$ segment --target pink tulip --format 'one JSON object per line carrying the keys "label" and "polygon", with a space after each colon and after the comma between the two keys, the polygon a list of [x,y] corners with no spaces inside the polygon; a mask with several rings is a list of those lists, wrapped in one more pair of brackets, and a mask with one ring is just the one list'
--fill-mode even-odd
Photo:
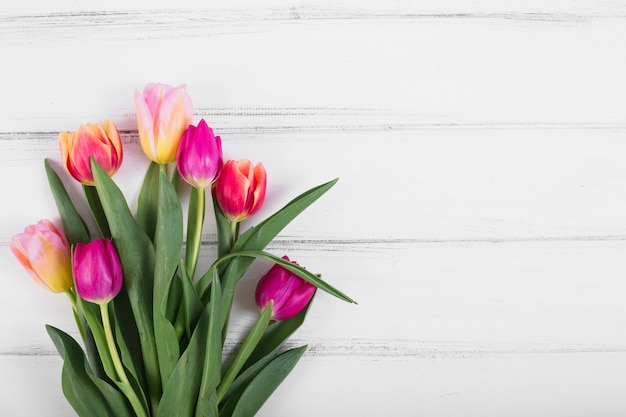
{"label": "pink tulip", "polygon": [[[316,287],[281,266],[276,264],[262,277],[257,286],[255,296],[255,302],[261,311],[272,300],[274,301],[271,318],[274,320],[286,320],[296,315],[308,304],[315,292]],[[289,261],[289,257],[285,256],[282,258]]]}
{"label": "pink tulip", "polygon": [[220,136],[215,136],[213,131],[202,118],[197,127],[190,125],[182,136],[177,155],[177,167],[183,179],[191,185],[195,187],[205,188],[211,185],[220,173],[223,164],[221,140]]}
{"label": "pink tulip", "polygon": [[139,137],[144,153],[153,161],[164,164],[175,161],[178,147],[182,134],[192,122],[193,111],[191,100],[185,91],[184,85],[175,88],[168,85],[150,83],[144,89],[143,94],[135,91],[135,100],[137,115]]}
{"label": "pink tulip", "polygon": [[72,279],[70,257],[70,248],[66,238],[49,220],[41,220],[37,224],[26,227],[23,233],[14,236],[11,241],[10,247],[17,259],[36,282],[43,287],[55,293],[68,291],[72,285]]}
{"label": "pink tulip", "polygon": [[72,269],[74,276],[76,290],[80,297],[87,301],[99,304],[107,303],[117,295],[121,289],[123,282],[122,269],[120,261],[116,251],[109,239],[106,238],[92,241],[86,244],[80,243],[76,244],[72,260]]}
{"label": "pink tulip", "polygon": [[64,165],[69,173],[78,181],[85,185],[94,186],[94,181],[91,166],[90,156],[94,158],[111,177],[117,171],[122,163],[123,155],[122,146],[117,127],[111,120],[107,120],[100,125],[89,123],[81,125],[76,132],[62,132],[59,136],[59,144]]}
{"label": "pink tulip", "polygon": [[225,216],[232,222],[239,222],[257,212],[263,203],[265,196],[267,179],[265,169],[260,162],[255,167],[247,158],[239,161],[231,160],[226,162],[219,177],[214,185],[214,192],[219,205]]}

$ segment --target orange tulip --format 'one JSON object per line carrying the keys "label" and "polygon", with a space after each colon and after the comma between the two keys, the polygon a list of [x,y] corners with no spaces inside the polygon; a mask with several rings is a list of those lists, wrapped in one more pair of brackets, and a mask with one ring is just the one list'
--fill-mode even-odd
{"label": "orange tulip", "polygon": [[230,160],[225,163],[217,180],[214,184],[214,192],[220,208],[229,221],[234,222],[239,222],[247,218],[258,211],[263,203],[265,197],[267,177],[264,166],[259,162],[255,167],[247,158],[239,161]]}
{"label": "orange tulip", "polygon": [[69,173],[78,181],[85,185],[94,186],[90,157],[94,158],[111,177],[116,172],[122,164],[123,154],[122,145],[117,128],[112,121],[106,120],[101,125],[89,123],[81,125],[76,132],[62,132],[59,136],[59,144],[64,165]]}

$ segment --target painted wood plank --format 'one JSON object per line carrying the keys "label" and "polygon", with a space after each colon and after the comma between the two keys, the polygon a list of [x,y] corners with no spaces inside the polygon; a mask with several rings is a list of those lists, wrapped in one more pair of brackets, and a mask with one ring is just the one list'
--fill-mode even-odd
{"label": "painted wood plank", "polygon": [[[267,202],[259,214],[245,224],[256,222],[278,209],[304,190],[339,176],[340,182],[280,235],[289,240],[367,242],[439,242],[584,239],[593,240],[622,240],[626,234],[626,167],[622,157],[626,152],[625,129],[540,129],[448,128],[367,131],[317,131],[237,133],[221,127],[220,118],[212,124],[224,140],[225,158],[248,158],[256,162],[262,161],[268,171],[269,187]],[[0,177],[8,179],[2,188],[6,213],[0,231],[0,241],[7,243],[11,236],[41,218],[55,217],[56,213],[43,168],[43,159],[49,157],[64,177],[83,213],[88,214],[79,186],[66,175],[60,165],[56,132],[43,133],[0,134]],[[135,200],[147,163],[135,133],[123,133],[126,160],[115,178],[131,202]],[[205,231],[205,242],[214,239],[214,221],[209,217]]]}
{"label": "painted wood plank", "polygon": [[[85,16],[57,16],[58,23],[51,24],[47,15],[25,21],[4,16],[1,77],[0,127],[6,132],[63,130],[83,122],[110,117],[120,121],[123,129],[133,129],[133,91],[152,81],[188,84],[198,114],[232,115],[230,126],[248,129],[316,127],[345,128],[344,117],[364,127],[455,125],[548,125],[624,127],[626,120],[619,104],[626,91],[622,78],[626,64],[624,13],[571,21],[547,20],[486,19],[458,16],[400,19],[392,16],[373,19],[345,19],[268,21],[264,20],[211,22],[212,10],[196,12],[165,11],[155,23],[152,9],[125,21],[127,15],[95,15],[96,22],[85,21]],[[312,119],[293,122],[292,113],[310,115]],[[29,79],[29,88],[14,80]],[[205,18],[193,19],[198,13]]]}
{"label": "painted wood plank", "polygon": [[[568,416],[572,415],[618,417],[626,413],[626,403],[621,388],[626,366],[626,353],[570,353],[565,355],[542,354],[496,355],[479,358],[416,358],[397,360],[390,358],[366,358],[357,356],[331,357],[316,357],[305,354],[292,373],[260,411],[259,416],[320,416],[385,415],[412,416],[416,415],[482,417],[529,415],[541,417]],[[73,415],[71,408],[66,404],[60,389],[60,359],[53,356],[0,356],[0,368],[4,370],[0,383],[0,399],[3,405],[2,410],[10,415],[42,415],[57,417]]]}

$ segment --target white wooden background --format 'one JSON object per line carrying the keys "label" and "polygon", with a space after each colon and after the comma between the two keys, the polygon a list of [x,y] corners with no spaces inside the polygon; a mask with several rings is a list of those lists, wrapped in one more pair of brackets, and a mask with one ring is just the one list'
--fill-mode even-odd
{"label": "white wooden background", "polygon": [[[260,416],[625,416],[626,406],[626,4],[620,1],[458,1],[344,0],[130,1],[4,0],[0,4],[0,175],[1,181],[0,414],[8,416],[73,416],[61,393],[61,362],[43,327],[47,322],[76,334],[66,298],[41,291],[11,256],[8,241],[26,225],[57,215],[43,169],[44,156],[59,164],[57,132],[76,129],[81,123],[112,118],[122,130],[127,159],[115,178],[134,200],[146,163],[136,137],[133,92],[150,82],[185,83],[195,106],[194,122],[204,117],[223,138],[226,157],[264,162],[269,174],[268,200],[257,221],[309,187],[339,176],[340,183],[293,223],[269,249],[278,255],[286,253],[360,301],[357,307],[320,294],[307,321],[291,342],[310,344],[307,354],[263,409]],[[250,296],[265,265],[257,265],[240,285],[233,334],[244,331],[256,316]],[[207,260],[214,256],[212,223],[206,224],[204,254]]]}

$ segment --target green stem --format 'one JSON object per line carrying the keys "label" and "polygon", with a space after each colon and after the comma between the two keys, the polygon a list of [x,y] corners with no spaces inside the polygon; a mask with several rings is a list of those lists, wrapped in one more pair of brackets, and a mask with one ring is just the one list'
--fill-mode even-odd
{"label": "green stem", "polygon": [[100,306],[103,327],[109,352],[118,378],[116,382],[120,385],[120,387],[125,394],[138,417],[148,417],[147,413],[132,387],[129,381],[121,361],[114,338],[110,321],[108,307],[108,303],[99,304]]}
{"label": "green stem", "polygon": [[239,230],[239,222],[233,221],[230,222],[231,228],[231,249],[235,244],[238,238]]}
{"label": "green stem", "polygon": [[83,341],[85,341],[85,334],[84,329],[81,322],[77,306],[76,297],[75,293],[70,289],[65,292],[69,299],[71,303],[75,320]]}
{"label": "green stem", "polygon": [[166,177],[168,177],[168,164],[166,163],[159,163],[160,171],[165,174]]}
{"label": "green stem", "polygon": [[202,237],[202,229],[204,221],[205,211],[205,189],[202,187],[193,187],[192,192],[193,194],[190,203],[188,216],[187,239],[185,258],[185,263],[189,277],[193,281],[198,260]]}
{"label": "green stem", "polygon": [[271,300],[263,310],[260,316],[255,324],[249,332],[241,346],[225,372],[217,389],[217,403],[221,401],[237,375],[256,347],[263,335],[270,321],[273,307],[273,300]]}

